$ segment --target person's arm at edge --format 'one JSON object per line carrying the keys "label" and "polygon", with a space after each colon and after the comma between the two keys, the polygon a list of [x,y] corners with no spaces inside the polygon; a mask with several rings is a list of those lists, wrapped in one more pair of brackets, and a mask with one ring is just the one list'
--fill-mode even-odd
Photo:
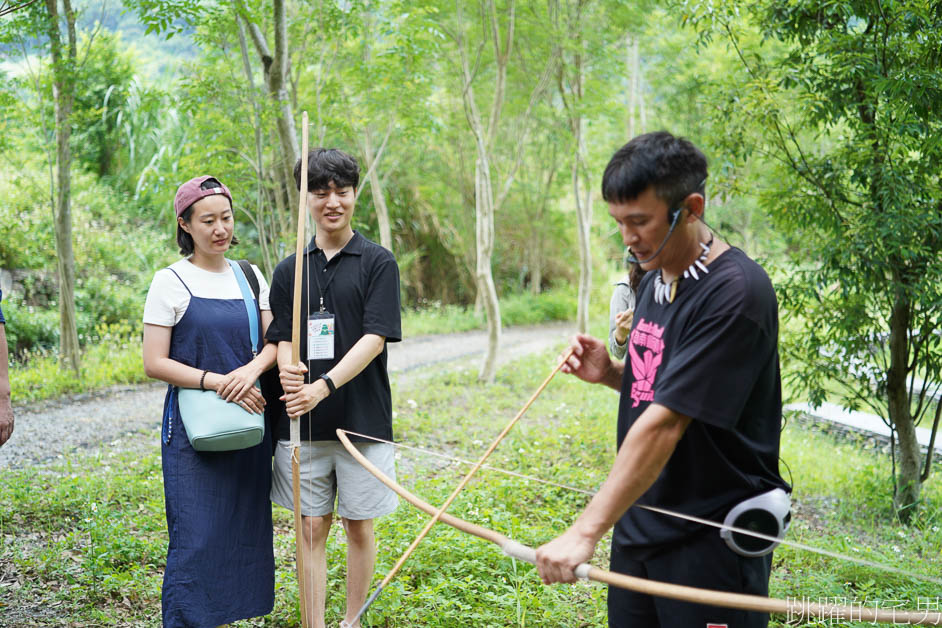
{"label": "person's arm at edge", "polygon": [[[371,361],[381,354],[385,344],[385,337],[374,334],[365,334],[355,343],[338,363],[326,373],[338,389],[358,375]],[[317,378],[314,382],[298,387],[296,391],[290,391],[285,387],[286,410],[291,417],[300,416],[310,411],[331,393],[324,379]],[[303,364],[290,366],[290,343],[281,342],[279,346],[279,366],[282,372],[282,382],[284,387],[286,374],[294,375],[307,372]],[[287,361],[283,362],[281,345],[287,345],[288,351]]]}
{"label": "person's arm at edge", "polygon": [[669,459],[692,418],[677,413],[662,405],[652,403],[633,424],[619,450],[610,473],[598,492],[568,530],[555,539],[537,549],[536,555],[538,571],[544,584],[575,581],[574,569],[577,565],[591,559],[596,544],[634,502],[654,483]]}
{"label": "person's arm at edge", "polygon": [[11,400],[11,391],[9,379],[8,364],[8,349],[5,331],[5,324],[0,323],[0,447],[11,437],[14,427],[14,417]]}

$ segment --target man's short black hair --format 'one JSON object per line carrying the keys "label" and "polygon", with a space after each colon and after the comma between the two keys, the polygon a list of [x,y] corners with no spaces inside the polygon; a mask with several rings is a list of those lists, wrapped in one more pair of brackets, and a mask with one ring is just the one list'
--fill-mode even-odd
{"label": "man's short black hair", "polygon": [[[194,243],[191,235],[184,230],[178,223],[177,226],[176,240],[180,250],[181,255],[187,256],[193,254],[194,250]],[[200,189],[207,190],[221,187],[221,183],[216,178],[209,178],[200,185]],[[192,203],[182,212],[180,216],[185,223],[189,223],[192,217],[193,209]],[[238,239],[233,235],[229,245],[233,246],[239,243]]]}
{"label": "man's short black hair", "polygon": [[[359,180],[359,168],[356,159],[350,155],[338,149],[315,148],[308,153],[308,191],[328,188],[332,181],[337,188],[352,187],[356,190]],[[294,176],[297,187],[300,191],[301,162],[299,158],[294,169]]]}
{"label": "man's short black hair", "polygon": [[656,196],[667,204],[669,209],[673,209],[690,194],[695,192],[704,193],[707,165],[706,157],[694,144],[685,138],[677,137],[665,131],[660,131],[637,136],[618,150],[612,157],[603,174],[602,187],[603,198],[610,203],[620,203],[634,200],[652,185]]}

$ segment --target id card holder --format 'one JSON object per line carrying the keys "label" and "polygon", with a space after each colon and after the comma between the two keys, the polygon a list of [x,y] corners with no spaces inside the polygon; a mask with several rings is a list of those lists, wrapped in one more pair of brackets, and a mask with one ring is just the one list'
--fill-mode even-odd
{"label": "id card holder", "polygon": [[334,360],[335,318],[332,313],[324,311],[311,314],[308,319],[307,340],[307,360]]}

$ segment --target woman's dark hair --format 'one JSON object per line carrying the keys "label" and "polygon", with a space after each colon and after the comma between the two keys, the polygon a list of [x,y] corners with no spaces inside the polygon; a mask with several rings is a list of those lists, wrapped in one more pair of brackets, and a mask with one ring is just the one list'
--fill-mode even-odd
{"label": "woman's dark hair", "polygon": [[[359,180],[359,168],[356,159],[343,151],[336,149],[316,148],[308,152],[308,191],[327,189],[332,181],[337,188],[352,187],[356,190]],[[301,160],[298,158],[294,170],[294,176],[297,187],[300,191]]]}
{"label": "woman's dark hair", "polygon": [[646,272],[642,269],[641,265],[635,262],[629,264],[629,287],[633,294],[637,295],[638,290],[640,283]]}
{"label": "woman's dark hair", "polygon": [[[194,243],[191,235],[183,230],[178,221],[177,225],[176,240],[180,250],[181,255],[185,256],[190,255],[194,252]],[[209,178],[200,185],[200,189],[207,190],[221,187],[221,183],[217,180],[213,178]],[[180,215],[184,222],[189,223],[192,217],[193,205],[189,205]],[[230,242],[230,246],[238,245],[239,241],[234,234]]]}

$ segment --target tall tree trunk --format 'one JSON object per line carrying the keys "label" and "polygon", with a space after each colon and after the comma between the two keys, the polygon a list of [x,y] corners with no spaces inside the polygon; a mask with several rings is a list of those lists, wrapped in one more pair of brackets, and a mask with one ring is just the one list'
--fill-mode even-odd
{"label": "tall tree trunk", "polygon": [[643,76],[641,70],[640,59],[639,40],[634,37],[632,54],[633,58],[632,74],[634,83],[633,91],[636,95],[636,101],[638,105],[639,119],[639,123],[637,129],[637,134],[642,134],[646,132],[647,126],[645,97],[644,99]]}
{"label": "tall tree trunk", "polygon": [[363,134],[364,155],[368,172],[368,176],[379,228],[381,245],[391,251],[393,250],[389,213],[378,172],[379,154],[374,155],[372,142],[371,132],[368,125]]}
{"label": "tall tree trunk", "polygon": [[890,367],[887,373],[887,390],[889,418],[897,433],[900,458],[899,472],[894,499],[894,504],[897,514],[901,521],[908,521],[916,509],[921,489],[920,451],[912,416],[906,379],[908,366],[908,333],[911,309],[908,297],[900,290],[894,303],[889,324],[889,339]]}
{"label": "tall tree trunk", "polygon": [[[286,177],[293,182],[293,173],[294,165],[300,154],[298,143],[298,136],[293,116],[292,103],[288,89],[289,83],[288,50],[289,44],[287,30],[284,0],[273,0],[275,54],[272,71],[269,76],[270,84],[270,92],[279,106],[279,114],[276,119],[278,131],[285,159],[284,170],[291,175]],[[289,207],[297,207],[299,191],[293,183],[290,187],[290,200]]]}
{"label": "tall tree trunk", "polygon": [[248,50],[244,21],[236,9],[235,19],[238,29],[238,36],[244,73],[249,86],[249,97],[253,110],[253,126],[256,163],[255,167],[256,181],[256,208],[254,216],[254,222],[258,231],[258,235],[262,256],[262,265],[266,276],[270,277],[275,265],[279,259],[273,249],[273,238],[278,239],[278,233],[269,233],[269,219],[265,214],[272,212],[272,207],[267,210],[263,201],[265,175],[261,117],[260,106],[256,97],[255,85]]}
{"label": "tall tree trunk", "polygon": [[290,83],[288,75],[288,38],[284,0],[273,0],[274,39],[275,51],[271,53],[263,33],[257,24],[247,21],[250,36],[263,64],[265,79],[270,97],[277,108],[276,125],[281,151],[276,157],[278,163],[276,169],[285,185],[289,199],[288,207],[297,207],[299,192],[294,182],[293,171],[295,163],[300,155],[291,99],[288,90]]}
{"label": "tall tree trunk", "polygon": [[543,242],[543,238],[542,233],[537,233],[532,238],[529,249],[528,262],[530,270],[530,293],[538,296],[541,292],[543,269],[543,258],[542,254]]}
{"label": "tall tree trunk", "polygon": [[577,322],[577,328],[580,333],[587,333],[592,283],[592,265],[591,242],[592,204],[590,185],[586,177],[580,176],[585,170],[584,154],[585,150],[583,121],[580,115],[575,120],[575,138],[576,150],[573,156],[573,191],[576,205],[580,266],[578,293]]}
{"label": "tall tree trunk", "polygon": [[[393,251],[392,238],[388,210],[379,174],[379,164],[390,136],[395,126],[393,118],[389,124],[384,138],[378,150],[374,150],[372,133],[370,123],[366,124],[362,134],[362,147],[367,170],[367,178],[370,186],[380,234],[380,244],[389,250]],[[363,39],[364,43],[363,60],[365,67],[369,67],[371,61],[372,21],[371,16],[368,12],[364,15],[363,30]]]}
{"label": "tall tree trunk", "polygon": [[577,328],[580,333],[586,333],[588,329],[589,308],[591,297],[592,275],[591,233],[592,211],[591,191],[587,173],[584,120],[581,112],[584,84],[583,41],[581,27],[581,11],[582,7],[580,3],[576,15],[576,26],[573,30],[576,52],[573,61],[571,86],[573,106],[569,109],[571,130],[573,135],[572,174],[573,191],[576,208],[580,264],[577,309]]}
{"label": "tall tree trunk", "polygon": [[496,142],[504,103],[508,63],[512,55],[515,27],[515,3],[511,0],[506,9],[506,26],[502,34],[495,3],[491,0],[481,3],[481,24],[493,44],[495,63],[493,94],[486,126],[480,115],[474,95],[473,85],[478,66],[476,61],[473,70],[464,36],[461,14],[461,0],[456,0],[458,21],[456,35],[463,86],[462,93],[466,118],[475,140],[477,155],[475,177],[476,242],[477,259],[476,270],[477,303],[482,303],[487,314],[489,335],[489,344],[479,376],[481,380],[490,382],[494,380],[501,333],[500,309],[491,269],[491,259],[494,243],[494,215],[503,205],[509,195],[524,154],[522,149],[531,128],[531,114],[545,88],[554,68],[555,59],[551,56],[531,93],[527,108],[518,118],[520,131],[516,137],[501,139],[506,143],[517,147],[516,155],[503,178],[499,194],[494,193],[491,170],[492,150]]}
{"label": "tall tree trunk", "polygon": [[479,372],[479,379],[490,383],[495,379],[501,332],[499,303],[492,273],[492,256],[494,240],[494,199],[491,181],[489,149],[496,134],[503,104],[506,69],[513,39],[514,7],[510,6],[510,19],[505,47],[501,51],[501,42],[495,5],[492,1],[487,3],[487,9],[482,15],[485,28],[490,28],[495,50],[496,67],[494,91],[489,120],[486,129],[478,110],[473,87],[474,77],[462,34],[461,13],[461,1],[455,2],[458,9],[458,44],[461,63],[464,107],[470,130],[474,136],[477,155],[475,166],[475,203],[476,249],[475,281],[477,290],[475,308],[476,312],[482,304],[486,315],[488,330],[488,347]]}
{"label": "tall tree trunk", "polygon": [[491,382],[495,379],[497,362],[502,330],[501,326],[499,300],[493,278],[491,263],[494,243],[494,216],[489,162],[486,154],[480,154],[476,164],[475,174],[476,190],[475,198],[476,210],[476,239],[477,261],[475,274],[478,294],[483,302],[486,314],[488,334],[488,350],[479,372],[479,380]]}
{"label": "tall tree trunk", "polygon": [[74,98],[74,74],[76,55],[75,17],[70,0],[63,0],[63,13],[66,21],[67,44],[63,46],[59,26],[60,17],[57,0],[45,0],[49,16],[49,34],[53,65],[53,93],[55,105],[57,157],[57,178],[58,188],[54,214],[59,290],[60,336],[60,361],[77,373],[80,366],[80,350],[78,341],[74,294],[75,286],[75,265],[72,241],[71,210],[70,206],[71,184],[70,168],[72,159],[70,150],[71,120]]}

